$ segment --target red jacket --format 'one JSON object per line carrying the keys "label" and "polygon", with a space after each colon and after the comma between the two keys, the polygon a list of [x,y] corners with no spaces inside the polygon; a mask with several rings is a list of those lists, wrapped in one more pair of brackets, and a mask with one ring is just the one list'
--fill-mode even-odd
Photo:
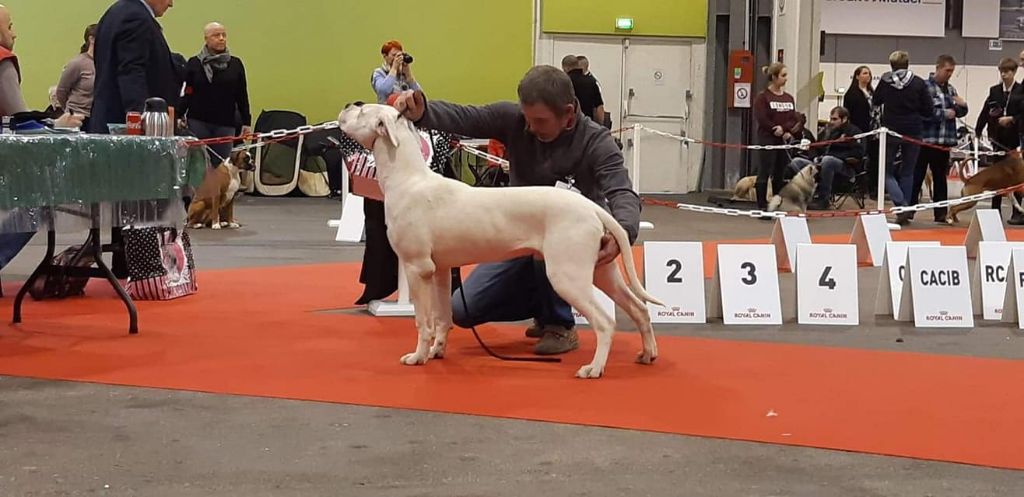
{"label": "red jacket", "polygon": [[19,83],[21,82],[20,65],[19,67],[17,56],[12,52],[4,47],[0,46],[0,62],[7,60],[11,60],[14,65],[19,77]]}

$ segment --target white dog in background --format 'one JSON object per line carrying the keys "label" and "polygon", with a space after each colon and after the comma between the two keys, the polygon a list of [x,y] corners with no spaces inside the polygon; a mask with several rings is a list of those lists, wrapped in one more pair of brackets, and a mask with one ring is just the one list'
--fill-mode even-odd
{"label": "white dog in background", "polygon": [[[546,260],[546,271],[553,288],[563,299],[585,316],[596,333],[597,347],[591,363],[578,369],[579,378],[599,378],[605,370],[616,322],[600,306],[593,295],[592,283],[620,305],[636,324],[642,337],[643,349],[636,362],[649,365],[657,358],[657,346],[645,302],[664,305],[645,291],[637,276],[627,233],[610,214],[580,194],[552,187],[474,188],[431,172],[420,153],[419,136],[412,124],[389,105],[346,106],[337,119],[342,131],[374,153],[380,185],[384,194],[389,239],[408,276],[419,337],[415,351],[400,358],[405,365],[423,365],[431,358],[443,358],[452,321],[450,267],[501,261],[532,254]],[[618,243],[628,277],[627,285],[614,262],[595,268],[602,237],[607,230]]]}

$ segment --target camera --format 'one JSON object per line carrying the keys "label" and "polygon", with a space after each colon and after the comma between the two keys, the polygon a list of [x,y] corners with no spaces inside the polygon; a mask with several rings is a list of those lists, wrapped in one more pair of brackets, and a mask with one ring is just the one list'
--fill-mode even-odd
{"label": "camera", "polygon": [[402,55],[404,64],[409,64],[413,63],[414,59],[410,54],[404,53]]}

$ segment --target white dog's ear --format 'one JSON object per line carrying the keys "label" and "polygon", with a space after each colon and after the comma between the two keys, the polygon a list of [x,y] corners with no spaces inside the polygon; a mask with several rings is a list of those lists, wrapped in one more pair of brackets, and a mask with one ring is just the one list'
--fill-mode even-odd
{"label": "white dog's ear", "polygon": [[388,138],[394,147],[398,147],[397,126],[397,121],[395,117],[388,114],[381,114],[378,121],[376,129],[379,136]]}

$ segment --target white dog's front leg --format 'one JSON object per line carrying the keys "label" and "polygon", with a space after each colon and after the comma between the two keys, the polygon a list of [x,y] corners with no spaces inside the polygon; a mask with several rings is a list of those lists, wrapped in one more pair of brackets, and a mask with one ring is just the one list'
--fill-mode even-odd
{"label": "white dog's front leg", "polygon": [[408,278],[411,298],[415,308],[415,321],[418,334],[416,350],[412,353],[404,355],[401,359],[401,363],[407,365],[425,365],[429,358],[428,354],[429,350],[433,324],[432,307],[432,298],[429,278],[423,278],[411,265],[405,265]]}
{"label": "white dog's front leg", "polygon": [[434,296],[433,305],[433,320],[434,342],[429,352],[429,358],[434,359],[440,359],[445,356],[448,334],[452,326],[451,285],[451,271],[447,268],[438,268],[434,274],[432,288],[432,292]]}

